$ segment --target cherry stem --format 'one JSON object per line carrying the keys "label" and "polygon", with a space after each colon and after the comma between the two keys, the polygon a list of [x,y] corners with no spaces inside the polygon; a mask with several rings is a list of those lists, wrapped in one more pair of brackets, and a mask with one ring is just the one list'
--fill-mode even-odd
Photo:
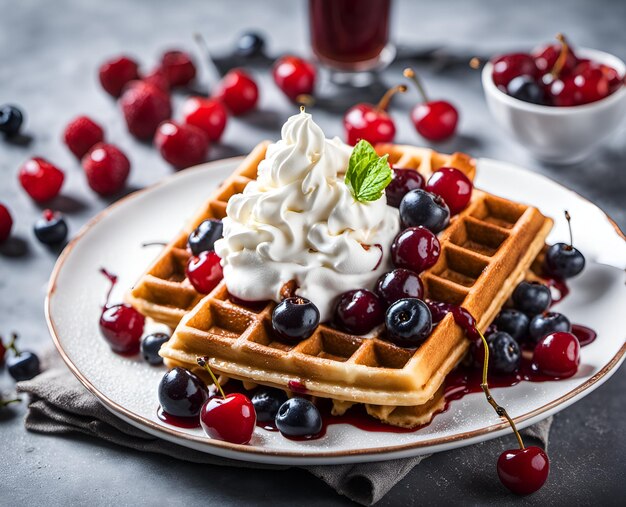
{"label": "cherry stem", "polygon": [[198,365],[205,369],[210,375],[215,385],[218,389],[221,395],[225,400],[226,396],[218,380],[212,371],[208,364],[209,359],[207,355],[202,357],[197,357],[196,361]]}
{"label": "cherry stem", "polygon": [[380,100],[376,107],[377,111],[385,111],[387,108],[392,97],[397,93],[403,93],[407,91],[407,87],[404,85],[397,85],[386,91],[386,92]]}
{"label": "cherry stem", "polygon": [[504,407],[500,406],[493,398],[489,390],[487,376],[488,372],[489,350],[488,344],[483,334],[477,329],[476,329],[482,341],[484,349],[484,360],[481,387],[489,404],[493,407],[496,413],[501,417],[506,418],[512,429],[518,441],[520,449],[526,448],[513,420],[509,415]]}
{"label": "cherry stem", "polygon": [[167,246],[168,243],[163,241],[152,241],[150,242],[145,242],[141,244],[142,249],[143,248],[153,246]]}
{"label": "cherry stem", "polygon": [[2,399],[0,399],[0,408],[3,408],[7,406],[12,403],[22,402],[21,401],[23,400],[20,398],[16,398],[8,400]]}
{"label": "cherry stem", "polygon": [[193,35],[194,40],[198,46],[201,52],[204,56],[203,60],[205,63],[205,67],[211,76],[211,81],[218,81],[221,79],[221,75],[211,55],[209,47],[204,38],[201,34],[196,32]]}
{"label": "cherry stem", "polygon": [[110,297],[112,293],[114,287],[117,282],[117,276],[109,272],[104,268],[100,268],[100,272],[109,280],[110,284],[109,290],[108,290],[103,308],[107,308],[109,303]]}
{"label": "cherry stem", "polygon": [[11,332],[11,340],[7,346],[7,350],[12,350],[15,355],[16,356],[20,356],[20,353],[17,348],[15,344],[18,338],[18,337],[17,333],[13,332],[12,334]]}
{"label": "cherry stem", "polygon": [[569,50],[569,46],[565,37],[563,34],[560,33],[556,35],[556,39],[561,43],[562,47],[559,55],[550,73],[553,78],[557,78],[560,74],[562,70],[566,63]]}
{"label": "cherry stem", "polygon": [[425,89],[418,78],[417,75],[412,68],[405,68],[403,72],[404,76],[412,80],[415,84],[417,88],[419,93],[421,96],[424,103],[428,102],[428,98]]}
{"label": "cherry stem", "polygon": [[296,102],[301,105],[301,112],[303,112],[303,108],[304,106],[311,107],[315,104],[315,99],[312,95],[306,94],[299,94],[296,98]]}
{"label": "cherry stem", "polygon": [[566,210],[565,209],[564,214],[568,224],[570,239],[570,247],[573,248],[573,236],[571,224],[571,217],[568,211]]}

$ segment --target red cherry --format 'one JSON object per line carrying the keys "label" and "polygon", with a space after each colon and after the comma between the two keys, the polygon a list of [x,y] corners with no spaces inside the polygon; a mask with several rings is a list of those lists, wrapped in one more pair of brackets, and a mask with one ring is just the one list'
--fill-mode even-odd
{"label": "red cherry", "polygon": [[170,94],[170,84],[165,72],[162,67],[158,66],[152,71],[141,79],[144,82],[154,86],[166,94]]}
{"label": "red cherry", "polygon": [[448,206],[452,215],[458,214],[461,211],[466,208],[470,201],[472,195],[473,185],[464,173],[454,168],[448,167],[442,167],[431,175],[426,185],[426,190],[442,197]]}
{"label": "red cherry", "polygon": [[354,145],[363,139],[373,144],[393,141],[396,131],[394,122],[389,116],[386,111],[388,105],[393,95],[398,92],[404,93],[407,87],[403,85],[398,85],[388,90],[381,99],[378,105],[363,103],[358,104],[349,109],[344,116],[343,121],[348,145]]}
{"label": "red cherry", "polygon": [[517,76],[526,75],[533,77],[538,77],[538,70],[534,59],[531,55],[524,53],[511,53],[499,57],[492,60],[493,66],[493,70],[492,77],[495,84],[504,91],[511,80]]}
{"label": "red cherry", "polygon": [[289,99],[295,102],[300,95],[310,95],[313,93],[316,76],[316,70],[313,64],[305,60],[295,56],[285,56],[280,58],[275,62],[272,72],[273,78],[278,87],[285,93]]}
{"label": "red cherry", "polygon": [[37,202],[43,202],[51,200],[58,195],[62,186],[64,179],[64,173],[55,166],[43,158],[35,157],[27,161],[21,166],[18,176],[21,185],[31,198]]}
{"label": "red cherry", "polygon": [[609,81],[602,69],[598,66],[589,65],[580,70],[577,69],[574,74],[574,83],[578,89],[580,94],[580,104],[586,104],[600,100],[608,96],[610,92],[610,86]]}
{"label": "red cherry", "polygon": [[0,337],[0,365],[4,363],[5,356],[6,352],[6,348]]}
{"label": "red cherry", "polygon": [[347,332],[354,334],[361,335],[368,333],[375,327],[383,323],[385,312],[385,307],[379,298],[371,291],[364,289],[359,289],[346,292],[341,294],[336,305],[334,320],[336,325]]}
{"label": "red cherry", "polygon": [[247,72],[242,69],[233,69],[226,74],[218,84],[214,94],[214,97],[222,101],[229,110],[235,115],[240,115],[248,112],[255,108],[259,95],[258,88],[254,80]]}
{"label": "red cherry", "polygon": [[562,78],[554,79],[549,85],[548,89],[549,96],[553,105],[559,107],[569,107],[579,105],[582,99],[579,89],[574,80],[574,76],[570,75]]}
{"label": "red cherry", "polygon": [[127,304],[119,304],[104,308],[99,321],[101,331],[113,351],[123,354],[134,354],[138,352],[140,347],[140,340],[143,333],[145,318],[136,310],[131,306]]}
{"label": "red cherry", "polygon": [[385,193],[388,205],[398,208],[403,197],[410,191],[415,189],[424,188],[425,181],[423,176],[416,170],[403,168],[392,168],[392,180],[386,188]]}
{"label": "red cherry", "polygon": [[458,122],[459,115],[455,107],[447,101],[432,101],[416,105],[411,112],[411,117],[416,129],[421,136],[429,140],[437,142],[447,139],[455,133]]}
{"label": "red cherry", "polygon": [[10,235],[13,224],[12,217],[7,207],[0,203],[0,243],[2,243],[8,239]]}
{"label": "red cherry", "polygon": [[196,256],[192,256],[187,263],[186,271],[186,275],[191,284],[199,293],[208,294],[216,287],[223,277],[222,267],[220,263],[220,259],[214,251],[205,251]]}
{"label": "red cherry", "polygon": [[118,148],[112,144],[98,143],[82,158],[82,165],[86,175],[88,184],[92,190],[99,194],[104,196],[114,194],[122,190],[130,172],[130,162],[124,153]]}
{"label": "red cherry", "polygon": [[136,137],[143,140],[152,139],[157,128],[161,122],[170,118],[172,111],[170,97],[160,89],[149,83],[138,81],[131,84],[121,97],[120,103],[127,125],[129,132]]}
{"label": "red cherry", "polygon": [[183,169],[200,163],[204,161],[208,152],[209,144],[208,138],[201,129],[192,125],[182,124],[171,121],[166,121],[159,126],[154,141],[164,159],[177,169]]}
{"label": "red cherry", "polygon": [[535,446],[531,446],[523,449],[508,450],[502,453],[499,458],[497,464],[497,470],[501,483],[511,491],[519,495],[525,495],[530,494],[540,489],[547,479],[550,466],[548,457],[544,450]]}
{"label": "red cherry", "polygon": [[541,339],[534,349],[533,358],[533,365],[539,371],[547,375],[563,378],[572,376],[577,372],[580,361],[580,345],[577,338],[574,334],[567,332],[556,332],[548,335]]}
{"label": "red cherry", "polygon": [[397,267],[411,270],[418,274],[435,264],[439,257],[441,249],[439,241],[435,235],[429,230],[421,226],[407,228],[396,236],[392,244],[391,251],[393,264]]}
{"label": "red cherry", "polygon": [[99,67],[99,80],[104,90],[111,95],[116,98],[120,96],[125,86],[131,81],[139,78],[137,63],[131,58],[124,56],[119,56],[105,62]]}
{"label": "red cherry", "polygon": [[200,420],[203,430],[209,437],[237,444],[245,444],[250,441],[256,425],[256,413],[252,402],[244,395],[240,393],[233,393],[222,397],[217,395],[210,398],[203,404],[200,414]]}
{"label": "red cherry", "polygon": [[562,35],[557,36],[560,42],[556,44],[550,44],[539,48],[532,52],[536,66],[540,73],[551,72],[554,68],[559,57],[563,51],[567,51],[563,65],[558,74],[559,75],[567,75],[573,71],[579,61],[571,47]]}
{"label": "red cherry", "polygon": [[185,52],[177,50],[164,52],[161,59],[161,68],[171,87],[184,86],[192,82],[196,75],[196,67],[190,55]]}
{"label": "red cherry", "polygon": [[412,68],[406,68],[403,73],[404,76],[412,80],[415,84],[422,98],[422,102],[414,107],[411,112],[411,118],[417,131],[422,137],[435,142],[442,141],[454,135],[457,127],[459,116],[457,109],[450,103],[442,100],[434,101],[429,101],[424,88]]}
{"label": "red cherry", "polygon": [[96,143],[104,141],[104,132],[101,126],[86,116],[79,116],[70,122],[67,126],[64,132],[64,141],[72,153],[80,160]]}
{"label": "red cherry", "polygon": [[227,111],[223,103],[217,100],[199,97],[191,97],[185,101],[182,108],[183,116],[183,121],[189,125],[193,125],[201,129],[208,137],[210,141],[219,141],[226,126],[228,115]]}

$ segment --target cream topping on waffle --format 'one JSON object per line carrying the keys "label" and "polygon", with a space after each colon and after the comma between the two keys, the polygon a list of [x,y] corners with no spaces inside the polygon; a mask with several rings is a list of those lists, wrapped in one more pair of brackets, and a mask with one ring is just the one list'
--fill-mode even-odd
{"label": "cream topping on waffle", "polygon": [[268,147],[266,158],[259,164],[258,179],[249,183],[241,194],[233,195],[227,204],[227,215],[224,219],[224,238],[216,242],[215,250],[222,260],[225,281],[230,293],[244,300],[281,300],[281,287],[295,279],[298,295],[310,299],[319,309],[322,321],[329,320],[337,296],[348,290],[372,287],[378,277],[390,268],[390,245],[399,229],[398,210],[387,205],[385,195],[373,202],[357,202],[343,180],[352,149],[337,138],[327,139],[319,126],[313,122],[310,114],[302,112],[289,118],[281,130],[282,139]]}

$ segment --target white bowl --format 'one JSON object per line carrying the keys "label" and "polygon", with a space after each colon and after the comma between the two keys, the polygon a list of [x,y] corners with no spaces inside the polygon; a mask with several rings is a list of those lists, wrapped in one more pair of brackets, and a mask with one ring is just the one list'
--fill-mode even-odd
{"label": "white bowl", "polygon": [[[616,130],[626,114],[626,86],[622,85],[618,90],[601,100],[580,106],[566,107],[543,106],[525,102],[510,96],[498,89],[492,80],[493,64],[489,61],[482,70],[482,84],[489,109],[501,126],[506,130],[536,158],[550,163],[569,164],[584,160],[606,138]],[[576,52],[580,57],[586,58],[612,66],[623,77],[626,71],[625,63],[616,56],[597,50],[578,48]]]}

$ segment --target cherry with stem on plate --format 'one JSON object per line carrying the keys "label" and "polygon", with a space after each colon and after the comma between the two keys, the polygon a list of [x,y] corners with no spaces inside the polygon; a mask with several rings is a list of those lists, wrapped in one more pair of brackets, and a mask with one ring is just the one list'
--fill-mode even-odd
{"label": "cherry with stem on plate", "polygon": [[348,110],[344,116],[343,121],[348,144],[355,145],[361,140],[365,140],[369,142],[373,145],[377,143],[392,142],[395,136],[396,130],[394,122],[387,113],[387,108],[392,97],[397,93],[404,93],[408,88],[404,85],[398,85],[389,89],[383,96],[377,105],[362,103],[357,104]]}
{"label": "cherry with stem on plate", "polygon": [[544,450],[533,445],[526,448],[513,420],[504,407],[500,406],[493,398],[490,392],[487,379],[488,372],[489,352],[488,342],[482,333],[477,330],[483,344],[484,358],[481,387],[488,402],[499,416],[507,420],[518,441],[519,449],[507,450],[500,455],[497,464],[497,470],[501,483],[511,491],[519,495],[524,495],[532,493],[540,489],[546,481],[549,471],[549,459]]}
{"label": "cherry with stem on plate", "polygon": [[247,444],[251,439],[256,423],[256,414],[254,406],[248,397],[240,393],[225,394],[218,380],[208,364],[209,358],[205,356],[196,358],[197,364],[209,373],[219,393],[211,397],[204,403],[200,412],[200,423],[205,433],[210,437],[238,444]]}
{"label": "cherry with stem on plate", "polygon": [[424,88],[413,69],[407,67],[403,72],[404,76],[412,80],[415,84],[422,98],[422,103],[416,105],[411,112],[411,119],[414,124],[417,131],[422,137],[431,141],[443,141],[451,137],[455,132],[457,127],[459,116],[457,109],[451,103],[442,100],[430,101],[428,98]]}

